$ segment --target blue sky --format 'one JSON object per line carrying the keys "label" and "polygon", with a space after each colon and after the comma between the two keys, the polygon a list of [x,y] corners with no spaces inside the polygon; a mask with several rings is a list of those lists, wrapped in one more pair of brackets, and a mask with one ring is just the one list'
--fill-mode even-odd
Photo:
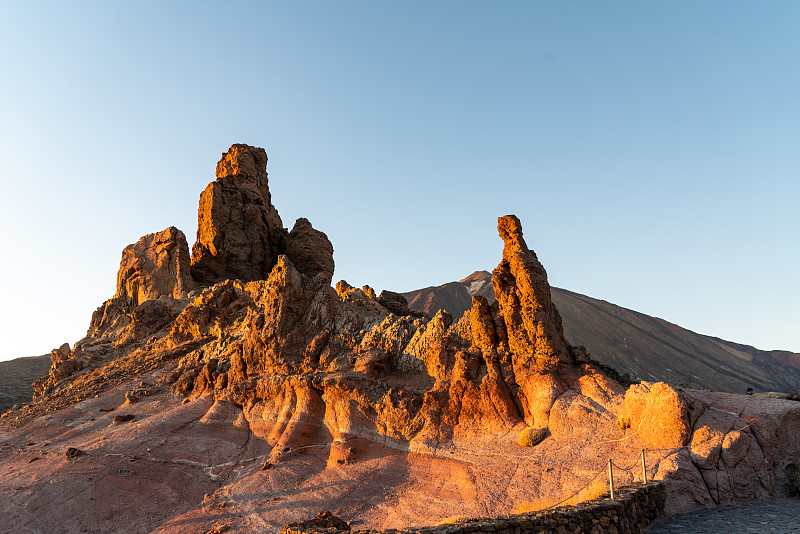
{"label": "blue sky", "polygon": [[0,359],[39,354],[84,336],[93,310],[113,294],[121,250],[145,234],[176,225],[194,242],[198,195],[213,178],[216,160],[234,142],[266,147],[273,200],[288,228],[300,216],[327,233],[335,247],[336,280],[400,291],[444,283],[497,265],[502,249],[495,218],[512,212],[522,219],[526,240],[546,267],[552,284],[666,319],[693,330],[762,348],[800,351],[800,250],[800,179],[800,5],[795,2],[245,2],[218,4],[195,2],[1,3],[0,8],[0,148],[4,238],[0,275]]}

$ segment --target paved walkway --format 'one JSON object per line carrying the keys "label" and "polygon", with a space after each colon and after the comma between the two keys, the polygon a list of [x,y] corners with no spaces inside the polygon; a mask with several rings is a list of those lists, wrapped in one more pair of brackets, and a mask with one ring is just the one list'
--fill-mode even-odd
{"label": "paved walkway", "polygon": [[776,500],[723,506],[670,516],[654,523],[644,532],[647,534],[668,534],[757,533],[800,533],[800,499]]}

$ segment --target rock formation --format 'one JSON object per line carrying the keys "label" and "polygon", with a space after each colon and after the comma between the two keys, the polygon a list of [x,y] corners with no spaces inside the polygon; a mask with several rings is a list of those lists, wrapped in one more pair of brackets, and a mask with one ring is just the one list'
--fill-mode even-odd
{"label": "rock formation", "polygon": [[[53,352],[51,374],[38,385],[35,403],[3,417],[9,447],[0,447],[0,499],[11,530],[114,530],[123,516],[137,522],[131,532],[274,531],[327,509],[347,522],[360,521],[368,528],[437,522],[450,515],[503,515],[532,499],[578,492],[606,469],[608,458],[620,465],[637,465],[642,449],[649,449],[649,476],[664,480],[671,510],[746,497],[781,494],[788,467],[800,463],[800,446],[782,428],[800,429],[800,409],[787,405],[763,405],[751,398],[720,407],[726,401],[647,382],[627,391],[586,358],[586,350],[567,343],[543,267],[526,244],[517,217],[500,217],[497,228],[504,243],[503,259],[493,273],[496,303],[474,294],[469,313],[457,318],[442,310],[430,318],[409,313],[405,298],[394,292],[355,288],[343,281],[331,288],[332,250],[325,236],[300,219],[291,234],[282,229],[266,188],[266,155],[259,149],[235,144],[218,165],[218,179],[204,192],[193,268],[201,288],[185,299],[141,290],[143,280],[163,280],[149,271],[120,275],[123,290],[94,313],[87,338]],[[517,434],[538,428],[546,439],[532,447],[519,447]],[[151,258],[154,240],[145,241],[135,258]],[[638,468],[624,471],[621,483],[634,481]],[[86,452],[78,457],[63,457],[69,446]],[[160,262],[139,260],[130,264],[155,268]],[[177,282],[147,284],[175,290]],[[779,433],[783,443],[772,443],[768,433]],[[749,468],[758,477],[741,480]]]}
{"label": "rock formation", "polygon": [[551,369],[556,363],[571,363],[571,358],[563,331],[561,317],[552,302],[546,272],[533,251],[529,250],[523,238],[521,224],[517,217],[511,215],[500,218],[497,227],[504,242],[503,259],[493,273],[493,280],[496,298],[509,334],[509,348],[520,360],[521,366],[544,370]]}
{"label": "rock formation", "polygon": [[76,343],[74,349],[63,353],[63,347],[52,353],[52,366],[49,376],[37,380],[33,385],[36,396],[52,392],[57,385],[77,372],[88,372],[123,354],[131,353],[172,329],[183,322],[176,320],[200,287],[235,279],[247,281],[266,280],[282,254],[287,254],[305,277],[317,278],[322,285],[329,285],[334,271],[333,247],[325,234],[313,228],[308,219],[298,219],[291,233],[286,230],[271,200],[266,169],[267,157],[264,149],[236,143],[223,155],[216,168],[217,179],[209,184],[199,199],[197,240],[190,257],[185,235],[175,227],[144,236],[123,250],[115,295],[98,308],[92,316],[86,337]]}
{"label": "rock formation", "polygon": [[[741,393],[751,386],[758,393],[779,392],[788,396],[800,391],[800,354],[783,351],[768,351],[699,334],[663,320],[561,288],[551,287],[552,300],[562,318],[565,336],[572,344],[589,347],[591,358],[601,364],[608,373],[611,367],[620,373],[620,380],[627,384],[641,380],[653,382],[663,381],[675,387]],[[433,316],[441,308],[459,318],[471,308],[471,295],[484,296],[490,305],[495,302],[491,272],[476,271],[460,281],[403,293],[411,309]]]}
{"label": "rock formation", "polygon": [[126,307],[134,308],[143,302],[165,296],[177,299],[186,298],[189,292],[198,288],[190,273],[190,255],[185,235],[175,227],[169,227],[163,231],[141,237],[137,243],[127,246],[123,251],[117,278],[117,289],[114,298],[119,298]]}
{"label": "rock formation", "polygon": [[271,202],[266,169],[267,157],[264,149],[236,143],[223,155],[217,166],[216,173],[217,179],[208,185],[201,195],[198,216],[197,241],[193,247],[191,263],[192,275],[197,282],[205,285],[226,279],[257,280],[267,278],[280,253],[286,249],[287,233],[277,211]]}
{"label": "rock formation", "polygon": [[331,283],[334,270],[333,247],[324,233],[314,229],[309,221],[304,218],[299,218],[288,236],[285,254],[300,272],[312,278],[318,275],[322,275],[322,280],[327,284]]}
{"label": "rock formation", "polygon": [[264,149],[235,143],[222,157],[217,165],[215,181],[209,184],[201,195],[198,216],[197,240],[192,249],[191,266],[192,275],[197,282],[205,286],[227,279],[239,279],[245,281],[266,280],[281,254],[286,254],[302,273],[312,278],[319,274],[330,285],[334,270],[333,247],[324,233],[314,229],[307,219],[299,218],[291,232],[286,231],[276,208],[272,205],[266,169],[267,157]]}

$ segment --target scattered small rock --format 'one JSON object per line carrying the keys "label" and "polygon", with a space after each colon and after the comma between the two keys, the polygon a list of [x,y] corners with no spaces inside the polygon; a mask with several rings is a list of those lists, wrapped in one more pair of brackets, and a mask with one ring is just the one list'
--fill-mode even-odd
{"label": "scattered small rock", "polygon": [[135,417],[135,415],[131,414],[126,414],[124,415],[118,415],[113,418],[113,423],[116,424],[132,421]]}
{"label": "scattered small rock", "polygon": [[73,458],[87,454],[84,451],[74,447],[70,447],[65,451],[65,456],[68,458]]}
{"label": "scattered small rock", "polygon": [[309,520],[293,523],[287,526],[287,528],[294,528],[299,530],[324,529],[332,528],[344,531],[350,531],[350,526],[340,518],[336,516],[329,511],[323,511],[313,518]]}

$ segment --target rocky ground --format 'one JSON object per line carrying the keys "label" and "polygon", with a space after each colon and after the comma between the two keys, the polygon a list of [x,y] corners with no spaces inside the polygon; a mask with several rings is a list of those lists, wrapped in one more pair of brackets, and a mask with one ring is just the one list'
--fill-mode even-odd
{"label": "rocky ground", "polygon": [[[474,294],[469,312],[459,319],[443,311],[430,318],[410,310],[402,295],[339,282],[332,288],[333,249],[325,235],[300,218],[291,232],[284,228],[269,196],[264,149],[234,144],[217,165],[217,178],[200,197],[198,238],[190,254],[183,232],[173,228],[149,235],[124,250],[115,295],[94,313],[86,339],[52,351],[50,373],[35,384],[35,402],[0,418],[0,488],[3,516],[10,531],[77,532],[277,532],[286,524],[330,510],[356,527],[381,528],[434,524],[452,516],[489,516],[509,512],[534,500],[566,498],[603,477],[610,458],[617,467],[617,485],[639,478],[644,448],[649,478],[665,480],[669,511],[681,511],[711,504],[785,496],[788,478],[800,458],[800,409],[795,402],[676,389],[662,383],[644,383],[625,389],[567,340],[542,266],[524,241],[521,222],[514,216],[500,217],[497,227],[505,249],[492,278],[495,303]],[[544,441],[528,448],[517,444],[519,433],[529,428],[544,429]]]}

